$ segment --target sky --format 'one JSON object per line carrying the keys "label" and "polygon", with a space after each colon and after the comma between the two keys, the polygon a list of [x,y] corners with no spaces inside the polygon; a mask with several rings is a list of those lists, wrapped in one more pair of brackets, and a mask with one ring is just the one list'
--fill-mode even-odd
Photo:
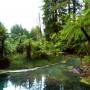
{"label": "sky", "polygon": [[44,0],[0,0],[0,22],[2,22],[6,28],[10,31],[10,29],[13,25],[17,24],[21,25],[20,24],[25,28],[30,31],[32,27],[34,27],[39,24],[39,12],[40,14],[40,18],[42,13],[41,11],[42,1]]}

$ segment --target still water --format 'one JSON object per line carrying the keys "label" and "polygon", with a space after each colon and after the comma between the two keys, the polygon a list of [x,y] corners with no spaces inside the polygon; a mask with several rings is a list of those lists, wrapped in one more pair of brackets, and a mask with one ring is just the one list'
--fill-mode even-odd
{"label": "still water", "polygon": [[12,72],[14,73],[10,72],[5,74],[0,74],[0,90],[90,90],[90,86],[83,83],[80,83],[80,79],[79,76],[75,75],[71,72],[68,70],[68,66],[63,64],[64,65],[56,65],[44,68],[38,69],[33,71],[17,72]]}

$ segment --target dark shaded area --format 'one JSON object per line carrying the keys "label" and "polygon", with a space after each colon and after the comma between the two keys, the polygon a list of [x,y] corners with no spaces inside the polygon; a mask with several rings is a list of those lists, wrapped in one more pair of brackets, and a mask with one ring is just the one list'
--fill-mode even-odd
{"label": "dark shaded area", "polygon": [[5,42],[4,36],[0,36],[0,58],[3,58],[4,54],[4,40]]}
{"label": "dark shaded area", "polygon": [[90,90],[90,85],[87,85],[83,83],[81,83],[80,86],[81,86],[81,90]]}
{"label": "dark shaded area", "polygon": [[10,60],[6,57],[2,57],[4,58],[0,58],[0,69],[5,69],[9,67],[10,65]]}
{"label": "dark shaded area", "polygon": [[10,63],[9,59],[6,57],[5,52],[5,44],[4,46],[5,41],[5,37],[4,36],[0,36],[0,69],[4,69],[8,67],[9,67]]}
{"label": "dark shaded area", "polygon": [[65,48],[67,49],[63,50],[64,54],[72,54],[76,53],[74,48]]}
{"label": "dark shaded area", "polygon": [[89,43],[90,43],[90,37],[86,31],[85,31],[84,27],[81,27],[81,30],[85,36]]}
{"label": "dark shaded area", "polygon": [[23,45],[21,45],[16,48],[17,53],[22,54],[23,54]]}
{"label": "dark shaded area", "polygon": [[30,43],[30,41],[28,45],[26,45],[26,51],[27,59],[30,60],[31,58],[31,48],[32,50]]}
{"label": "dark shaded area", "polygon": [[18,45],[16,48],[16,52],[20,54],[23,54],[24,50],[24,46],[20,43],[22,43],[21,38]]}
{"label": "dark shaded area", "polygon": [[60,82],[56,80],[48,78],[47,80],[46,78],[45,86],[44,90],[59,90],[63,87],[60,87]]}

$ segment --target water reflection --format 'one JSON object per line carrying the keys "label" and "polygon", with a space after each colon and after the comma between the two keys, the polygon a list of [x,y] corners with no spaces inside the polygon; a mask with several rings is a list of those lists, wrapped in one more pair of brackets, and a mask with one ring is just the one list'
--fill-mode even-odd
{"label": "water reflection", "polygon": [[45,80],[44,79],[46,78],[42,77],[41,81],[38,82],[35,78],[33,82],[32,82],[29,80],[27,80],[23,82],[20,82],[17,86],[17,81],[16,83],[10,80],[7,81],[7,87],[1,87],[5,89],[0,89],[1,90],[43,90],[44,86],[44,82]]}
{"label": "water reflection", "polygon": [[0,77],[0,90],[3,90],[4,87],[7,87],[7,74],[1,74]]}
{"label": "water reflection", "polygon": [[53,79],[49,77],[49,78],[46,79],[45,84],[44,90],[64,90],[62,84],[59,84],[61,83],[57,80]]}
{"label": "water reflection", "polygon": [[43,69],[40,69],[35,71],[27,72],[13,73],[1,74],[0,77],[0,90],[90,90],[90,86],[88,85],[86,85],[82,83],[80,83],[80,79],[79,77],[72,74],[72,73],[69,72],[68,73],[66,69],[60,66],[56,66],[52,67]]}

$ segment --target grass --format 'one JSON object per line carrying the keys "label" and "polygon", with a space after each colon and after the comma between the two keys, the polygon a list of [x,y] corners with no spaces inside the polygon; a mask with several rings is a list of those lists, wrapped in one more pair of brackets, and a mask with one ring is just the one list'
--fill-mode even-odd
{"label": "grass", "polygon": [[41,58],[42,59],[38,58],[40,59],[35,59],[27,60],[27,59],[23,53],[23,55],[17,54],[10,56],[10,66],[5,70],[10,70],[23,69],[33,68],[38,67],[42,67],[42,66],[54,64],[59,63],[65,63],[69,61],[71,62],[72,60],[73,62],[72,58],[74,58],[75,60],[76,56],[69,56],[71,55],[65,56],[62,55],[58,56],[49,56],[47,59]]}
{"label": "grass", "polygon": [[[46,59],[43,58],[39,59],[32,59],[28,61],[23,53],[23,55],[18,54],[14,54],[16,55],[10,56],[10,66],[6,69],[8,70],[12,70],[23,69],[27,69],[31,68],[40,67],[47,65],[50,65],[58,63],[64,63],[71,64],[76,63],[73,61],[75,61],[77,57],[75,56],[69,56],[71,55],[65,56],[62,55],[58,56],[50,56]],[[72,59],[73,58],[75,59]],[[73,63],[70,63],[71,62]]]}
{"label": "grass", "polygon": [[11,56],[10,63],[11,61],[10,67],[7,69],[11,70],[22,69],[34,68],[37,67],[41,67],[47,65],[55,64],[56,63],[60,63],[62,61],[63,57],[64,56],[50,56],[46,59],[41,58],[43,59],[32,59],[28,61],[25,56],[25,55],[16,54],[16,55]]}

